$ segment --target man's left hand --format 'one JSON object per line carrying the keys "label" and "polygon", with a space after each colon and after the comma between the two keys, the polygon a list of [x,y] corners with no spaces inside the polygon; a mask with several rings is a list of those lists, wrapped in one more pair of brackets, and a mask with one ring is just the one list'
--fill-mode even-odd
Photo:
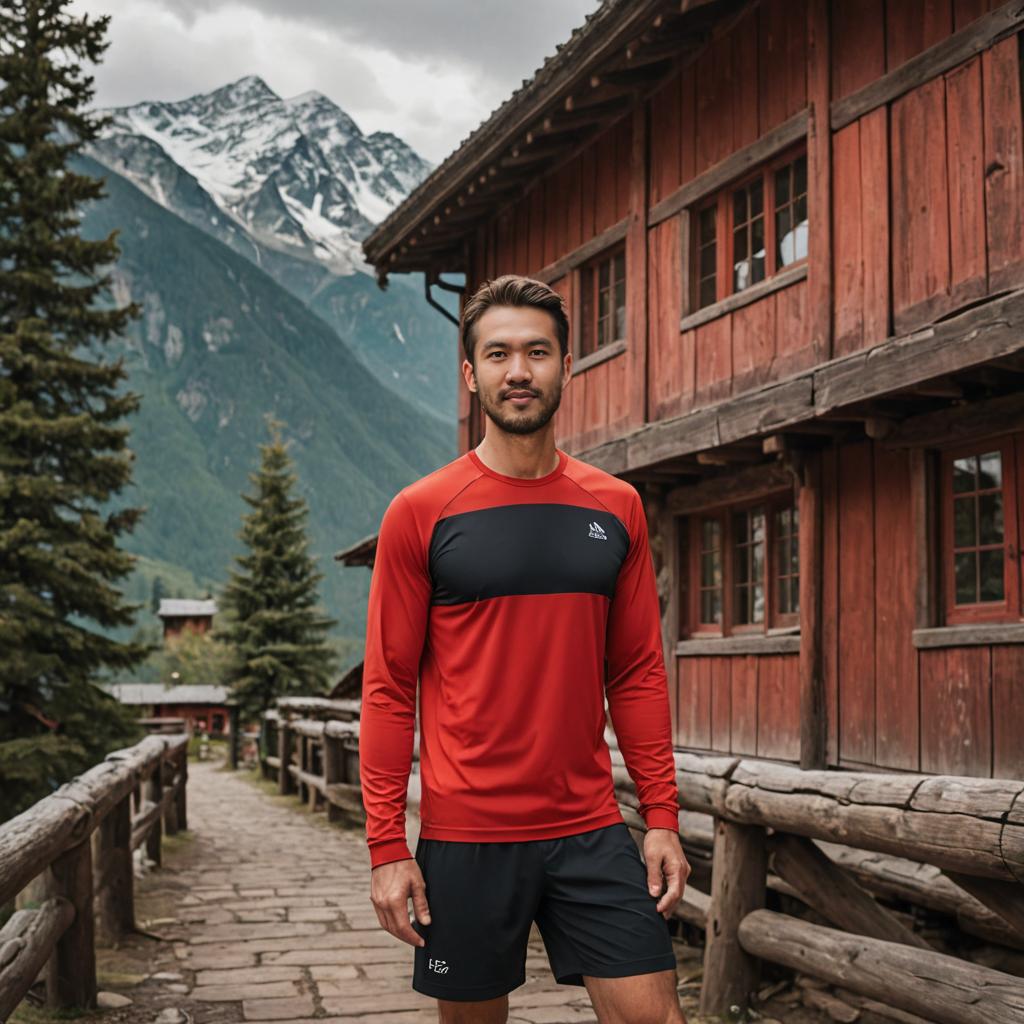
{"label": "man's left hand", "polygon": [[650,894],[655,897],[661,892],[663,884],[668,883],[658,902],[656,909],[667,921],[682,896],[691,868],[682,850],[677,831],[665,828],[652,827],[645,833],[643,846]]}

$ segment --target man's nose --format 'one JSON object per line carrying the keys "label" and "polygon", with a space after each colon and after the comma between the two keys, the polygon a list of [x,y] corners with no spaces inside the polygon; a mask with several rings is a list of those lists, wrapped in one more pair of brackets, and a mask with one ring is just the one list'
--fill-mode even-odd
{"label": "man's nose", "polygon": [[508,363],[506,369],[506,375],[509,380],[517,381],[532,378],[529,366],[529,362],[524,355],[513,354]]}

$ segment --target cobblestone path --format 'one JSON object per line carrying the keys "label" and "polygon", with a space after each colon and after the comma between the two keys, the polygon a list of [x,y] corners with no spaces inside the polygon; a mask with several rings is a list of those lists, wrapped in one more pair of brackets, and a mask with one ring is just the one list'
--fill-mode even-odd
{"label": "cobblestone path", "polygon": [[[328,825],[322,813],[310,814],[295,797],[280,797],[247,773],[234,774],[211,762],[191,763],[188,787],[188,832],[165,841],[164,865],[137,881],[136,919],[144,934],[130,937],[119,950],[99,950],[100,985],[107,1003],[131,1001],[79,1019],[107,1024],[217,1024],[247,1020],[329,1024],[369,1021],[397,1024],[437,1021],[436,1001],[411,989],[413,947],[382,931],[369,900],[369,860],[361,828]],[[510,1021],[520,1024],[580,1024],[597,1021],[584,989],[554,982],[539,933],[533,928],[527,964],[527,982],[510,994]],[[700,951],[678,944],[680,990],[688,1017],[695,1022]]]}

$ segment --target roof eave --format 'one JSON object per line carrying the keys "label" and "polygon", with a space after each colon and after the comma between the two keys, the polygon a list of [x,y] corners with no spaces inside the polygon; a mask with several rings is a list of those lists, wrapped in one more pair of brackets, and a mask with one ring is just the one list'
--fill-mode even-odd
{"label": "roof eave", "polygon": [[[682,53],[706,32],[708,23],[721,11],[736,9],[739,0],[608,0],[553,56],[454,151],[363,241],[363,253],[382,283],[389,273],[417,271],[430,272],[463,270],[463,240],[481,218],[523,189],[523,185],[543,173],[545,160],[525,164],[518,174],[510,172],[509,161],[520,160],[533,144],[546,139],[552,160],[579,147],[582,137],[573,129],[574,93],[590,100],[595,89],[607,87],[596,73],[611,63],[633,62],[634,67],[618,68],[619,76],[635,74],[635,86],[618,85],[618,94],[634,100],[662,78],[674,45]],[[624,115],[609,105],[610,121],[597,116],[590,137]],[[585,121],[576,105],[575,121]],[[701,15],[693,14],[699,8],[708,8]]]}

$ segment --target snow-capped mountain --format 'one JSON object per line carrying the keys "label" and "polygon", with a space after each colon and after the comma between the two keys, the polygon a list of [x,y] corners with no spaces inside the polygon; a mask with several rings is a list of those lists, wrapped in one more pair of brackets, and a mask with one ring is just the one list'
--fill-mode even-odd
{"label": "snow-capped mountain", "polygon": [[395,135],[380,131],[365,136],[350,116],[322,93],[311,91],[286,99],[277,95],[259,76],[249,75],[218,89],[175,102],[144,101],[135,105],[102,110],[113,119],[89,151],[92,156],[126,177],[162,205],[238,247],[237,227],[261,246],[324,263],[337,275],[366,269],[358,242],[426,176],[432,166]]}

